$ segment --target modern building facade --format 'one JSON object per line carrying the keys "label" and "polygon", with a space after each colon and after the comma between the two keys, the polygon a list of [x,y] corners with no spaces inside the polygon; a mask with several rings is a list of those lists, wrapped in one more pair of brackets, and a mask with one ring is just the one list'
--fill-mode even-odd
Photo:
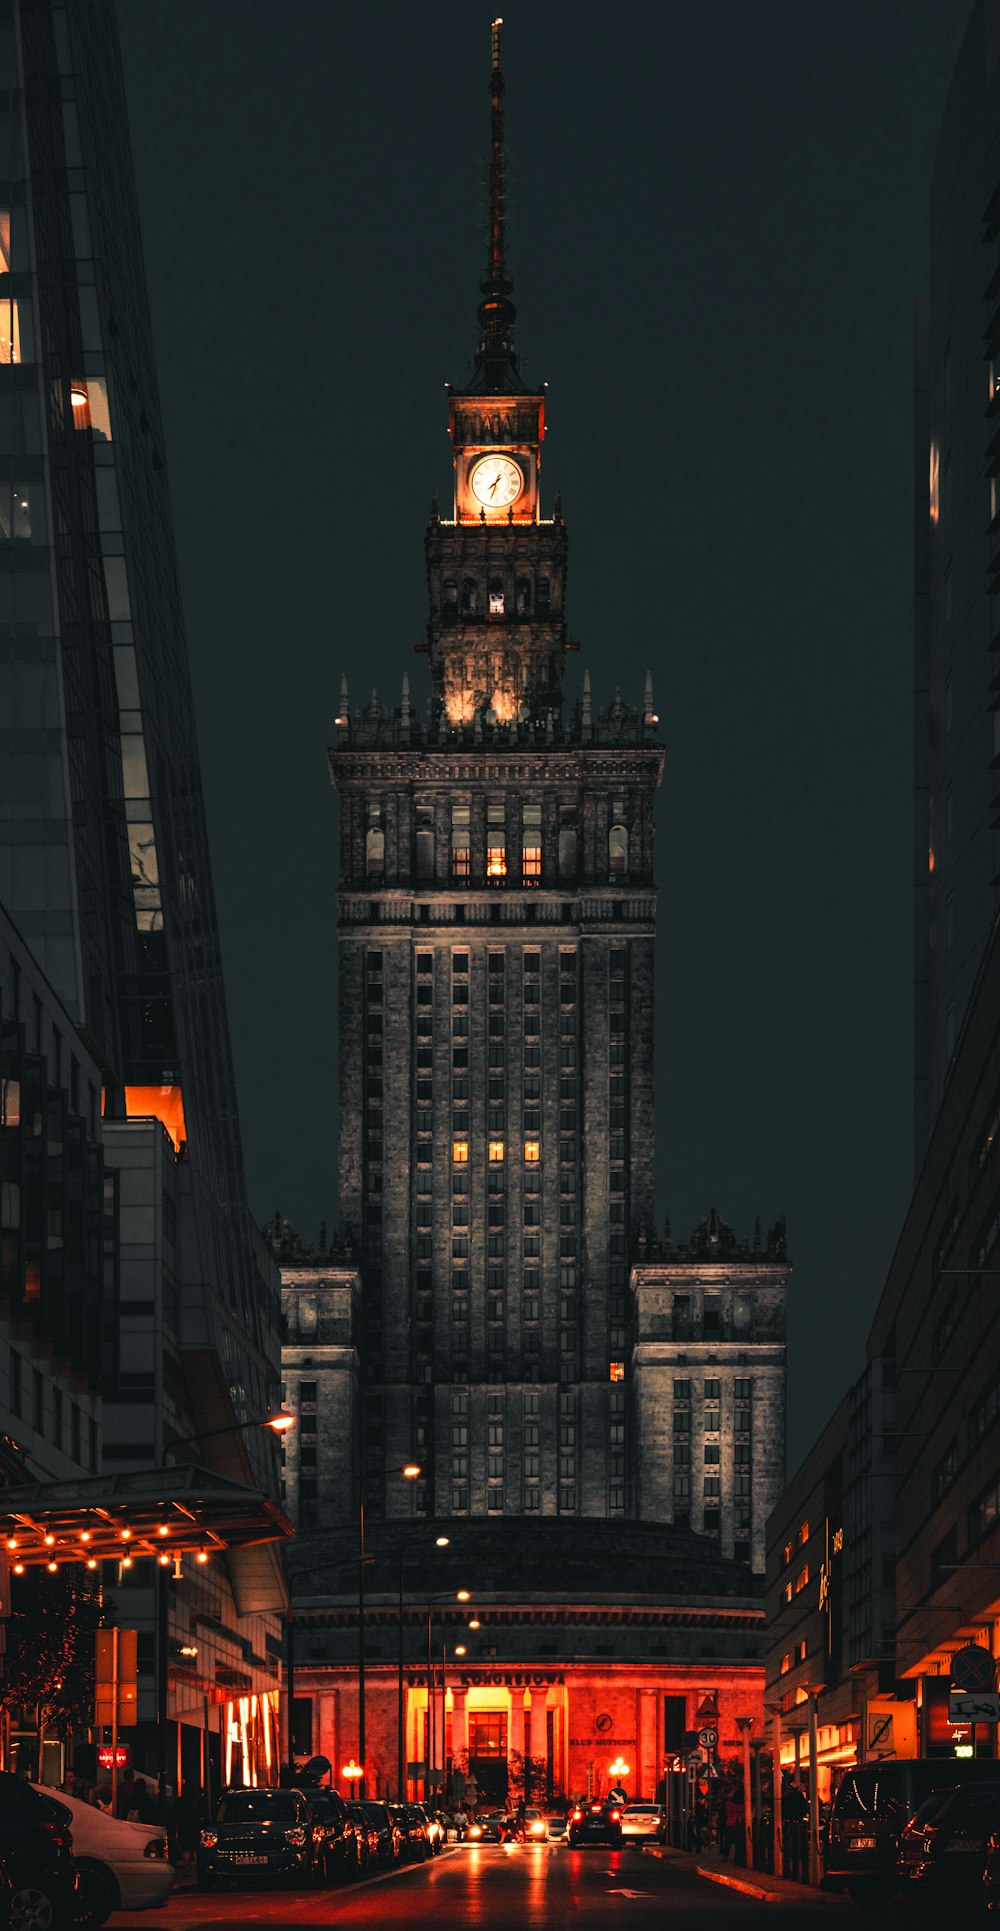
{"label": "modern building facade", "polygon": [[[0,492],[0,898],[60,1000],[100,1081],[105,1167],[116,1170],[121,1232],[119,1302],[106,1316],[102,1454],[112,1474],[160,1467],[176,1450],[260,1491],[278,1492],[275,1441],[251,1425],[276,1405],[279,1355],[278,1275],[248,1216],[203,802],[113,0],[5,0],[0,7],[0,452],[8,477]],[[210,1613],[228,1641],[242,1615],[268,1616],[272,1644],[285,1586],[271,1555],[222,1568]],[[177,1714],[204,1731],[211,1703],[232,1695],[206,1641],[198,1683],[177,1686]],[[239,1674],[252,1695],[277,1692],[277,1655]],[[155,1615],[137,1609],[152,1714]]]}
{"label": "modern building facade", "polygon": [[931,278],[929,301],[918,310],[916,392],[915,993],[916,1163],[918,1170],[943,1093],[947,1071],[995,915],[1000,874],[1000,318],[1000,11],[995,0],[976,0],[953,78],[935,160],[931,207]]}

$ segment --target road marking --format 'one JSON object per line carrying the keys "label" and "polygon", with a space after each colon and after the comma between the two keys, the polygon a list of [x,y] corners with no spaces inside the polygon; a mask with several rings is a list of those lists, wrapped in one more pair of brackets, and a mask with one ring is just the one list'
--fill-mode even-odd
{"label": "road marking", "polygon": [[632,1890],[632,1889],[613,1888],[609,1891],[609,1895],[622,1895],[628,1898],[640,1898],[649,1896],[650,1894],[643,1891]]}

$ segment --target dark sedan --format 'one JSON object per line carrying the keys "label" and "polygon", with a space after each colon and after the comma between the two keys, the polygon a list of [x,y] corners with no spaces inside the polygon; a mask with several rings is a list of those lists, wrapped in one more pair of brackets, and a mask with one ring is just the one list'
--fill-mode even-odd
{"label": "dark sedan", "polygon": [[939,1791],[926,1800],[902,1831],[896,1872],[910,1898],[944,1905],[949,1911],[964,1906],[967,1912],[983,1902],[983,1872],[988,1860],[987,1847],[991,1834],[1000,1830],[1000,1784],[982,1783]]}
{"label": "dark sedan", "polygon": [[315,1856],[328,1882],[357,1872],[359,1860],[356,1838],[357,1827],[345,1802],[335,1790],[325,1787],[307,1790],[306,1794],[315,1825],[321,1826],[322,1834],[316,1841]]}
{"label": "dark sedan", "polygon": [[41,1794],[22,1779],[8,1772],[0,1772],[0,1924],[14,1931],[29,1931],[32,1926],[68,1926],[73,1916],[76,1875],[71,1856],[71,1816],[67,1807]]}
{"label": "dark sedan", "polygon": [[407,1804],[391,1804],[388,1808],[400,1831],[402,1839],[400,1856],[404,1859],[423,1861],[431,1855],[431,1846],[428,1820],[418,1806]]}
{"label": "dark sedan", "polygon": [[400,1861],[403,1839],[402,1832],[387,1803],[379,1801],[362,1800],[361,1807],[377,1830],[378,1838],[377,1861],[384,1866],[392,1866]]}
{"label": "dark sedan", "polygon": [[304,1793],[295,1789],[265,1788],[230,1790],[219,1801],[213,1821],[201,1831],[197,1855],[197,1877],[200,1888],[209,1889],[233,1879],[287,1877],[310,1881],[321,1856],[323,1825],[315,1824]]}
{"label": "dark sedan", "polygon": [[376,1825],[368,1815],[362,1804],[357,1799],[345,1802],[346,1809],[355,1829],[355,1847],[358,1869],[363,1872],[373,1869],[378,1862],[379,1846],[379,1833]]}
{"label": "dark sedan", "polygon": [[619,1848],[622,1843],[622,1809],[620,1805],[610,1805],[594,1800],[575,1806],[570,1815],[568,1830],[569,1846],[591,1843],[599,1843]]}

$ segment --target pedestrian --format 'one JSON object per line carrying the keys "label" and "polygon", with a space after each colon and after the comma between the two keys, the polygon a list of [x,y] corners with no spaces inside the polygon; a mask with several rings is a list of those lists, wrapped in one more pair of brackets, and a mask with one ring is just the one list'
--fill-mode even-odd
{"label": "pedestrian", "polygon": [[110,1815],[112,1811],[112,1788],[110,1783],[96,1785],[93,1796],[93,1805],[104,1813]]}
{"label": "pedestrian", "polygon": [[727,1794],[725,1805],[727,1836],[727,1843],[733,1848],[734,1860],[737,1864],[745,1863],[745,1824],[742,1792],[732,1788]]}
{"label": "pedestrian", "polygon": [[783,1779],[781,1795],[781,1814],[784,1875],[794,1881],[805,1881],[807,1877],[806,1864],[806,1824],[808,1816],[808,1807],[804,1794],[787,1771]]}
{"label": "pedestrian", "polygon": [[181,1868],[186,1870],[194,1866],[200,1831],[206,1821],[207,1814],[204,1794],[200,1786],[186,1783],[175,1801],[173,1818],[175,1845]]}
{"label": "pedestrian", "polygon": [[461,1842],[469,1823],[469,1819],[464,1807],[460,1804],[454,1816],[454,1823],[457,1834],[457,1840]]}

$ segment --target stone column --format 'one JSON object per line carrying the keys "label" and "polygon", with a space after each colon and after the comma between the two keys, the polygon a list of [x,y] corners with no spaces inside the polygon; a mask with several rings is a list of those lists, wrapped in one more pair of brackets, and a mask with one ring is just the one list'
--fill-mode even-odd
{"label": "stone column", "polygon": [[533,1791],[532,1802],[537,1803],[544,1802],[545,1779],[548,1768],[547,1724],[546,1707],[546,1689],[539,1685],[533,1690],[530,1711],[529,1747],[531,1757],[540,1761],[544,1767],[541,1788]]}
{"label": "stone column", "polygon": [[452,1733],[452,1753],[453,1761],[466,1758],[468,1749],[467,1689],[463,1686],[453,1688]]}

